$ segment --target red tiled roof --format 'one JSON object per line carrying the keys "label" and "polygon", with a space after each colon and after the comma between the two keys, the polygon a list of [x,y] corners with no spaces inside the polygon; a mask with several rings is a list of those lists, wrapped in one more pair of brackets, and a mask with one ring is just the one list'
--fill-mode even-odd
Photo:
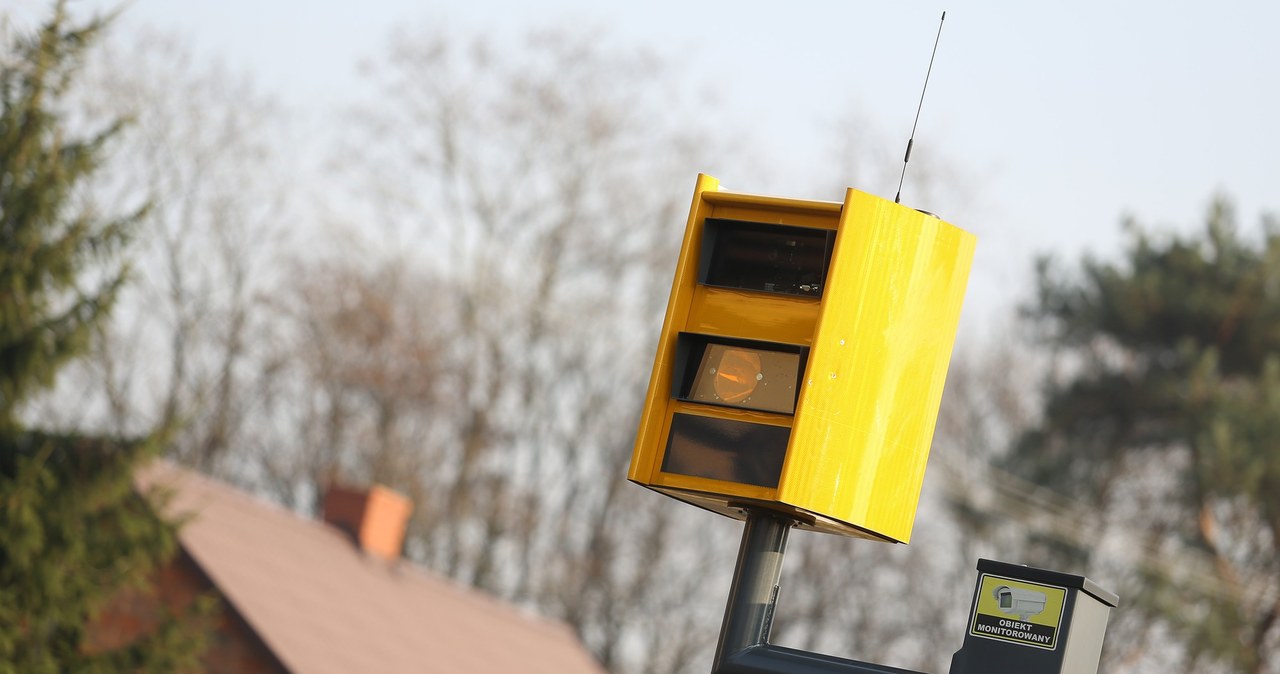
{"label": "red tiled roof", "polygon": [[293,673],[304,674],[394,673],[398,672],[600,674],[604,671],[577,641],[567,626],[528,615],[496,599],[458,585],[405,562],[392,564],[361,552],[342,532],[323,523],[302,518],[227,485],[158,461],[137,477],[142,489],[160,483],[173,491],[169,513],[192,516],[179,532],[182,545],[255,632]]}

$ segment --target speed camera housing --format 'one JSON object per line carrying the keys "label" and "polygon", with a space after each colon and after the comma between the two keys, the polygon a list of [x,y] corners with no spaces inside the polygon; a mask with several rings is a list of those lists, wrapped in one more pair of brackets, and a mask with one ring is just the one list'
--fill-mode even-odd
{"label": "speed camera housing", "polygon": [[630,480],[677,499],[740,520],[748,508],[779,511],[801,528],[892,542],[909,541],[976,240],[974,236],[931,215],[849,188],[842,204],[724,191],[713,177],[699,175],[628,473]]}

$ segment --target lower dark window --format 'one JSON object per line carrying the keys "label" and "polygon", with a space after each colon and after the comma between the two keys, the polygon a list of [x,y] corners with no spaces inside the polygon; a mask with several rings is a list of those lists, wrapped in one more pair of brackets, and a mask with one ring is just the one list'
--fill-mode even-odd
{"label": "lower dark window", "polygon": [[662,472],[741,483],[776,489],[779,481],[790,433],[788,427],[677,413],[673,417],[667,445],[662,465]]}

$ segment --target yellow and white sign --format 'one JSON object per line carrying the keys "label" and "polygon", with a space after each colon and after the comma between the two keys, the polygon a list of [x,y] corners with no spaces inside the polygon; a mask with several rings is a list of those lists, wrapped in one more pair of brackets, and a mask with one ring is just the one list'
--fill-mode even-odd
{"label": "yellow and white sign", "polygon": [[1052,650],[1056,648],[1064,609],[1066,590],[1059,587],[1027,582],[989,574],[983,574],[974,609],[970,633],[975,636]]}

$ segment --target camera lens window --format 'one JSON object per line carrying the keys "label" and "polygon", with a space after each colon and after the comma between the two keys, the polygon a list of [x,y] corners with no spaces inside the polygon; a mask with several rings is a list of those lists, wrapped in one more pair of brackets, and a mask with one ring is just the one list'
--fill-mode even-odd
{"label": "camera lens window", "polygon": [[834,242],[834,231],[812,228],[712,218],[705,220],[700,280],[706,285],[817,298],[821,297]]}

